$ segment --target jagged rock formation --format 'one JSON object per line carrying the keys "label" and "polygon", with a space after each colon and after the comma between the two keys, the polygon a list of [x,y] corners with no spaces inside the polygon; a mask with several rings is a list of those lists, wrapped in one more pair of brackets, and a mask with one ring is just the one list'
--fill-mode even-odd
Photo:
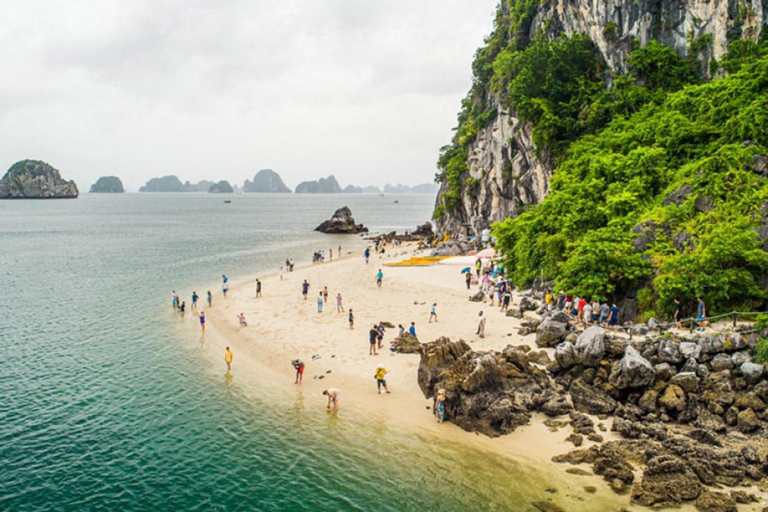
{"label": "jagged rock formation", "polygon": [[328,234],[355,234],[368,232],[368,229],[361,224],[356,224],[351,211],[348,207],[344,206],[334,212],[332,218],[320,224],[315,230]]}
{"label": "jagged rock formation", "polygon": [[295,188],[295,193],[299,194],[304,193],[322,193],[326,194],[333,193],[341,193],[341,188],[333,175],[330,175],[326,178],[321,178],[315,181],[308,181],[302,182]]}
{"label": "jagged rock formation", "polygon": [[210,188],[216,183],[208,180],[202,180],[195,184],[188,181],[187,180],[184,184],[185,191],[190,192],[209,192]]}
{"label": "jagged rock formation", "polygon": [[89,193],[124,193],[123,185],[119,177],[112,176],[102,176],[91,187]]}
{"label": "jagged rock formation", "polygon": [[291,190],[285,185],[280,176],[280,175],[271,169],[262,169],[255,174],[253,181],[247,180],[244,183],[243,188],[243,192],[248,193],[291,193]]}
{"label": "jagged rock formation", "polygon": [[78,188],[74,181],[67,181],[62,178],[59,171],[45,162],[34,160],[22,160],[11,166],[0,182],[0,199],[44,199],[67,198],[77,198],[79,194]]}
{"label": "jagged rock formation", "polygon": [[343,189],[342,188],[342,193],[349,194],[359,194],[363,193],[363,188],[358,186],[348,185]]}
{"label": "jagged rock formation", "polygon": [[[643,46],[654,39],[677,50],[680,54],[699,59],[703,76],[711,78],[714,60],[720,59],[727,51],[729,42],[739,39],[758,41],[768,20],[768,0],[713,0],[706,2],[674,2],[650,0],[597,0],[589,2],[579,2],[572,0],[550,0],[535,2],[501,1],[501,14],[507,18],[502,27],[524,44],[541,31],[551,38],[561,35],[586,34],[594,43],[610,72],[621,73],[627,69],[627,56],[636,45]],[[547,194],[555,164],[548,154],[539,152],[534,144],[531,124],[521,122],[516,112],[508,108],[504,95],[494,95],[485,82],[482,101],[495,116],[477,130],[476,138],[468,146],[467,169],[458,181],[461,185],[460,199],[456,207],[449,207],[444,198],[451,189],[447,181],[442,182],[436,203],[437,233],[464,233],[468,225],[471,231],[478,234],[493,223],[518,214],[527,206],[540,203]],[[478,76],[475,68],[476,80],[489,81],[488,77]],[[610,86],[611,74],[607,73],[605,79]]]}
{"label": "jagged rock formation", "polygon": [[208,190],[208,193],[234,193],[233,189],[229,182],[225,180],[222,180],[217,183],[211,185]]}
{"label": "jagged rock formation", "polygon": [[161,178],[153,178],[146,182],[139,190],[139,192],[186,192],[187,189],[177,176],[171,175],[160,177]]}

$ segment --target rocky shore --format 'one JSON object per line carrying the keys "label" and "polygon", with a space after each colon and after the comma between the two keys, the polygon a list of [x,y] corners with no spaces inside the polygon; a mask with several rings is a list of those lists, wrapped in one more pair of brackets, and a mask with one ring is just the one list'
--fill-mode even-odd
{"label": "rocky shore", "polygon": [[[446,417],[463,429],[493,436],[505,435],[530,422],[533,414],[544,413],[548,428],[569,433],[566,439],[578,447],[588,443],[592,445],[554,458],[555,462],[569,464],[568,472],[601,475],[618,494],[629,493],[634,504],[656,507],[672,507],[691,501],[701,510],[736,510],[736,504],[757,501],[753,493],[741,489],[715,490],[721,487],[764,486],[768,481],[768,444],[764,436],[768,430],[768,384],[765,367],[753,361],[756,343],[764,332],[741,333],[731,329],[700,332],[669,332],[660,334],[645,326],[636,326],[633,337],[594,326],[583,329],[573,324],[565,313],[545,307],[524,292],[508,315],[522,317],[521,334],[535,334],[536,348],[509,345],[503,351],[476,351],[463,341],[443,338],[421,345],[418,381],[425,398],[434,397],[438,389],[446,389]],[[604,441],[609,430],[614,440]]]}

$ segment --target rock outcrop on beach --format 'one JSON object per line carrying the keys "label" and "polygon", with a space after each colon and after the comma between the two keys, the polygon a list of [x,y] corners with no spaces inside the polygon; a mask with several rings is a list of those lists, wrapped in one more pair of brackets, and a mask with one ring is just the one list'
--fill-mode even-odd
{"label": "rock outcrop on beach", "polygon": [[229,182],[225,180],[223,180],[213,184],[208,188],[208,193],[230,193],[228,194],[234,193],[233,188]]}
{"label": "rock outcrop on beach", "polygon": [[245,181],[242,189],[244,193],[291,193],[291,191],[284,183],[278,173],[271,169],[262,169],[257,172],[252,181],[248,180]]}
{"label": "rock outcrop on beach", "polygon": [[78,188],[74,181],[68,181],[62,178],[59,170],[44,162],[35,160],[22,160],[12,165],[0,182],[0,199],[42,199],[77,198],[79,194]]}
{"label": "rock outcrop on beach", "polygon": [[315,230],[328,234],[356,234],[368,232],[368,228],[360,224],[356,224],[351,210],[345,206],[335,211],[332,218],[320,224]]}
{"label": "rock outcrop on beach", "polygon": [[102,176],[91,187],[89,193],[124,193],[123,185],[119,177],[112,176]]}
{"label": "rock outcrop on beach", "polygon": [[298,184],[295,190],[295,194],[310,194],[315,193],[330,194],[341,193],[342,190],[336,179],[333,175],[330,175],[326,178],[321,178],[315,181],[305,181]]}

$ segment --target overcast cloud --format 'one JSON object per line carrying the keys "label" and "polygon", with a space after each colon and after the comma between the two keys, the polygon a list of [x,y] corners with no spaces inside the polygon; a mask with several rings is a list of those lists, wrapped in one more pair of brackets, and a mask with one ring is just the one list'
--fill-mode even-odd
{"label": "overcast cloud", "polygon": [[460,103],[471,83],[471,58],[491,27],[496,0],[281,0],[277,1],[123,0],[50,1],[10,0],[0,13],[0,171],[22,158],[45,159],[86,190],[99,175],[120,175],[128,189],[135,190],[150,177],[175,173],[183,180],[226,179],[239,185],[261,168],[274,168],[292,188],[300,181],[333,173],[342,184],[426,183],[433,179],[438,148],[450,140]]}

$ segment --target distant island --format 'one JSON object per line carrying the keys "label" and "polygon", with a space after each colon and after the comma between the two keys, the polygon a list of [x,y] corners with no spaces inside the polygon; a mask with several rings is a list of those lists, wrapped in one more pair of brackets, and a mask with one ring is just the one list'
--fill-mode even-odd
{"label": "distant island", "polygon": [[253,181],[245,180],[242,191],[245,193],[290,193],[291,191],[284,183],[281,178],[280,175],[271,169],[261,169],[254,177]]}
{"label": "distant island", "polygon": [[89,193],[124,193],[124,187],[120,178],[113,176],[101,176],[91,187]]}
{"label": "distant island", "polygon": [[208,193],[234,193],[233,188],[229,182],[225,180],[222,180],[217,183],[211,185],[208,190]]}
{"label": "distant island", "polygon": [[380,194],[381,190],[377,187],[373,186],[361,187],[359,186],[349,185],[343,189],[342,193],[348,194],[363,193],[371,193]]}
{"label": "distant island", "polygon": [[[428,183],[412,186],[399,184],[395,185],[388,184],[384,186],[383,193],[390,194],[433,194],[437,192],[439,185],[432,183]],[[382,190],[374,186],[360,187],[362,186],[347,185],[341,192],[346,194],[365,193],[373,193],[378,194],[382,193]]]}
{"label": "distant island", "polygon": [[0,182],[0,199],[40,199],[77,198],[79,194],[78,188],[74,181],[67,181],[62,178],[59,170],[44,162],[36,160],[22,160],[12,165]]}
{"label": "distant island", "polygon": [[296,187],[295,192],[296,194],[315,193],[328,194],[341,193],[341,188],[336,179],[332,174],[326,178],[321,178],[315,181],[308,181],[302,182]]}
{"label": "distant island", "polygon": [[145,185],[140,188],[138,192],[159,192],[163,193],[174,192],[209,192],[213,186],[220,185],[225,182],[231,191],[231,187],[227,181],[217,183],[206,180],[202,180],[196,184],[188,181],[182,183],[180,179],[174,175],[169,175],[158,178],[153,178],[147,181]]}

